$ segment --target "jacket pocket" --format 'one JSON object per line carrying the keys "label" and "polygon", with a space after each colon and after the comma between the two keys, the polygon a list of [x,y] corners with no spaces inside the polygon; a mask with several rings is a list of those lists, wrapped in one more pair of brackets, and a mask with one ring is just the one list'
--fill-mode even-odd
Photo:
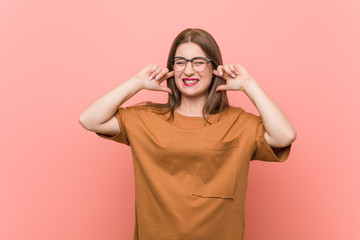
{"label": "jacket pocket", "polygon": [[234,198],[237,170],[237,156],[239,140],[235,139],[228,141],[217,141],[202,139],[199,144],[196,161],[197,161],[193,174],[193,186],[192,195],[203,197]]}

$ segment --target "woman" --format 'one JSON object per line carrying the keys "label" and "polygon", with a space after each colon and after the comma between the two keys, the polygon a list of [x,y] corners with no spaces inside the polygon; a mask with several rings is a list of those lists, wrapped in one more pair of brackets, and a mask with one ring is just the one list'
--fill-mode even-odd
{"label": "woman", "polygon": [[[135,211],[136,217],[134,233],[134,239],[158,240],[163,239],[217,239],[243,239],[245,199],[249,166],[251,160],[275,161],[285,161],[288,157],[292,143],[296,137],[296,132],[290,121],[277,105],[268,97],[244,67],[236,63],[223,65],[219,48],[212,36],[206,31],[199,29],[186,29],[176,37],[170,49],[167,68],[162,68],[154,64],[146,66],[130,79],[97,100],[82,113],[79,120],[82,126],[104,138],[126,144],[131,147],[134,164],[135,182]],[[122,108],[124,102],[142,89],[168,92],[168,102],[164,104],[150,103]],[[243,91],[257,107],[261,116],[251,114],[238,107],[229,106],[226,91]],[[167,87],[160,84],[167,79]]]}

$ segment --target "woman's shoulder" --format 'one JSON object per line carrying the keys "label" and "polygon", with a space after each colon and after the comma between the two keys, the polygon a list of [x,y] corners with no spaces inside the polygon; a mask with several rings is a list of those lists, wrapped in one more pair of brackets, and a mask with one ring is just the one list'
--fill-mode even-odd
{"label": "woman's shoulder", "polygon": [[259,116],[247,111],[240,107],[231,106],[226,109],[229,113],[229,115],[235,115],[242,119],[244,121],[255,121],[255,122],[259,121],[260,117],[261,116]]}
{"label": "woman's shoulder", "polygon": [[142,102],[126,106],[127,107],[122,107],[120,108],[124,108],[132,110],[143,110],[148,109],[155,106],[159,105],[159,103],[157,103],[149,101],[144,101],[146,102]]}
{"label": "woman's shoulder", "polygon": [[226,116],[228,118],[238,118],[246,111],[240,107],[231,106],[227,107],[225,110],[224,109],[221,113],[222,116]]}
{"label": "woman's shoulder", "polygon": [[154,111],[154,109],[158,109],[165,105],[166,104],[157,103],[149,101],[145,101],[147,102],[142,102],[124,107],[122,105],[119,109],[120,111],[125,112],[129,114],[144,114],[153,113]]}
{"label": "woman's shoulder", "polygon": [[228,107],[223,111],[227,111],[232,114],[235,114],[245,112],[243,111],[245,110],[240,107],[230,106]]}

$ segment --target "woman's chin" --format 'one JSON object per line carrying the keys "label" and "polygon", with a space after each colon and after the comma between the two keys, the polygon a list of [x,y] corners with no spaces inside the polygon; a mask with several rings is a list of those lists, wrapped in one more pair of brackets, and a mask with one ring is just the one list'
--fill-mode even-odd
{"label": "woman's chin", "polygon": [[206,96],[207,92],[205,91],[201,92],[197,91],[180,91],[182,95],[182,96],[190,98],[201,97]]}
{"label": "woman's chin", "polygon": [[203,84],[199,83],[193,86],[186,86],[179,84],[177,84],[177,86],[180,91],[182,95],[182,96],[190,98],[201,97],[207,96],[209,86],[204,86]]}

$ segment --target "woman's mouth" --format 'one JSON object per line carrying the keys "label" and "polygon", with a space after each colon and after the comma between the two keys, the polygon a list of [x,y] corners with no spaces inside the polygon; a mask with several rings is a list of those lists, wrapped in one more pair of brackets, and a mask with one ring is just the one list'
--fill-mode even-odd
{"label": "woman's mouth", "polygon": [[191,86],[196,85],[199,81],[198,79],[194,78],[184,78],[183,81],[185,86]]}

